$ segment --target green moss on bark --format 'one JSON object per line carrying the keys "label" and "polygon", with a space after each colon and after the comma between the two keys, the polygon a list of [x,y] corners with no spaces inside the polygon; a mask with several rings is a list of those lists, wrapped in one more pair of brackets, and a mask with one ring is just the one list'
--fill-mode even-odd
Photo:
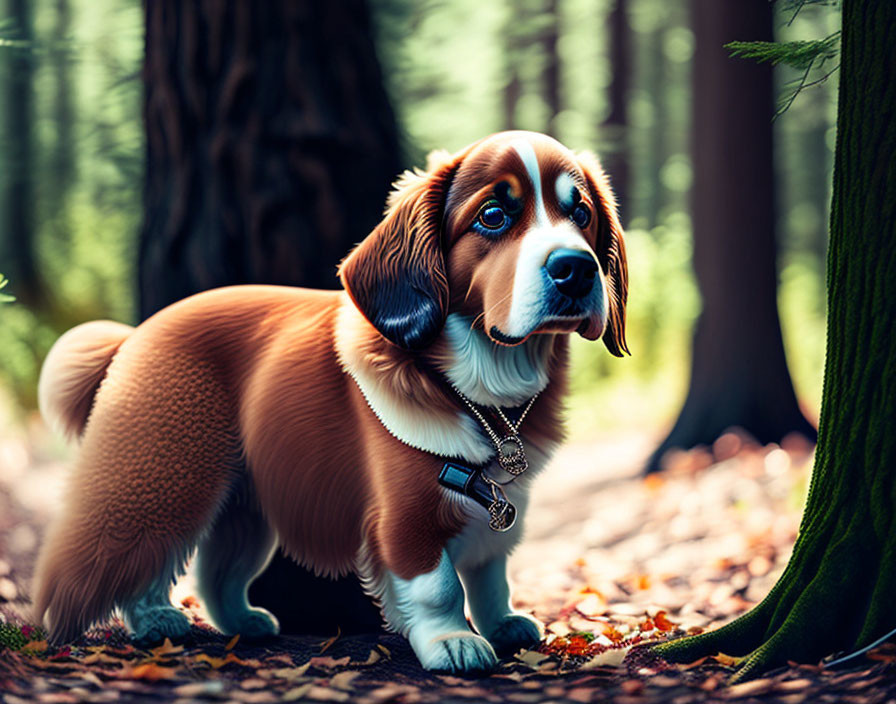
{"label": "green moss on bark", "polygon": [[896,3],[844,0],[837,139],[828,264],[828,333],[824,387],[816,460],[800,533],[788,568],[764,601],[742,617],[717,631],[660,645],[653,651],[670,660],[683,662],[719,652],[743,657],[734,679],[746,679],[789,661],[814,662],[832,653],[862,648],[896,626],[892,603],[896,588],[896,339],[896,42]]}

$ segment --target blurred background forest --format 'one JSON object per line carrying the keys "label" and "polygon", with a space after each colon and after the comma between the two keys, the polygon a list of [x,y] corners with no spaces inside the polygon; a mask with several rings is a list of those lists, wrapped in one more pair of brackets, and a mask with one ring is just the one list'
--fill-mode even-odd
{"label": "blurred background forest", "polygon": [[[613,360],[600,345],[574,344],[573,437],[625,426],[662,430],[673,421],[687,390],[693,327],[701,306],[692,266],[692,206],[702,195],[694,192],[692,145],[695,32],[688,2],[681,0],[453,0],[370,0],[371,31],[400,136],[400,160],[404,166],[422,165],[429,149],[455,150],[493,131],[516,128],[547,132],[574,149],[592,149],[600,155],[619,193],[631,273],[628,335],[632,358]],[[138,322],[138,245],[143,219],[147,148],[143,112],[144,7],[132,0],[0,0],[0,268],[11,280],[8,290],[18,301],[0,309],[0,387],[20,419],[35,407],[36,382],[42,358],[57,336],[71,326],[96,317]],[[836,80],[807,88],[773,124],[780,317],[788,363],[802,410],[814,420],[820,402],[824,346],[824,273],[834,134]],[[837,30],[837,10],[815,4],[795,16],[775,5],[774,32],[777,40],[817,39]],[[785,99],[800,71],[782,66],[775,69],[776,93]],[[737,212],[729,217],[750,220],[754,213]]]}

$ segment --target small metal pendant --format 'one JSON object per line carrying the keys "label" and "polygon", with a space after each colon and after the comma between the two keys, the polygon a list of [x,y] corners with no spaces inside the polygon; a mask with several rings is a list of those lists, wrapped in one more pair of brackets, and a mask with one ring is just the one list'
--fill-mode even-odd
{"label": "small metal pendant", "polygon": [[488,508],[490,518],[488,524],[493,531],[500,532],[506,532],[514,525],[516,516],[516,508],[508,501],[500,499],[493,502]]}
{"label": "small metal pendant", "polygon": [[504,437],[497,445],[497,460],[502,469],[515,476],[525,472],[528,467],[528,462],[526,457],[521,439],[515,435]]}

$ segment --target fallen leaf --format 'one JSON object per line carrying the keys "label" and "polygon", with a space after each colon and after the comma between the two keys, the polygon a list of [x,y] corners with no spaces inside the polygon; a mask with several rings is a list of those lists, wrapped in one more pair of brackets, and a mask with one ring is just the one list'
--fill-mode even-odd
{"label": "fallen leaf", "polygon": [[318,701],[345,701],[349,700],[350,696],[348,693],[341,691],[318,686],[312,685],[305,696],[310,699]]}
{"label": "fallen leaf", "polygon": [[582,667],[583,670],[592,669],[598,667],[617,667],[621,666],[625,657],[631,648],[630,646],[609,649],[596,655],[586,662]]}
{"label": "fallen leaf", "polygon": [[196,698],[202,696],[215,696],[224,692],[225,688],[224,680],[214,679],[198,682],[194,682],[178,686],[173,689],[173,693],[180,697],[187,698]]}
{"label": "fallen leaf", "polygon": [[516,655],[515,659],[534,669],[539,667],[545,660],[549,660],[551,656],[532,650],[528,650]]}
{"label": "fallen leaf", "polygon": [[774,685],[774,680],[767,678],[761,678],[733,685],[727,688],[724,692],[727,698],[733,699],[757,696],[771,691]]}
{"label": "fallen leaf", "polygon": [[158,664],[150,662],[136,666],[126,671],[123,676],[133,679],[138,679],[150,681],[169,680],[177,678],[177,670],[174,668],[159,666]]}
{"label": "fallen leaf", "polygon": [[337,633],[333,637],[329,638],[324,641],[320,643],[321,648],[318,654],[322,654],[334,644],[338,640],[341,635],[341,627],[337,626]]}
{"label": "fallen leaf", "polygon": [[660,610],[653,619],[653,622],[658,630],[666,632],[669,631],[674,630],[675,626],[667,617],[666,611]]}
{"label": "fallen leaf", "polygon": [[383,657],[380,651],[376,649],[372,649],[366,661],[358,663],[356,664],[363,666],[369,666],[374,664],[381,660]]}
{"label": "fallen leaf", "polygon": [[295,681],[303,678],[311,665],[310,661],[300,666],[270,670],[270,675],[276,678],[283,679],[290,681]]}
{"label": "fallen leaf", "polygon": [[288,689],[281,697],[281,701],[297,701],[304,698],[314,685],[311,683]]}
{"label": "fallen leaf", "polygon": [[35,641],[31,641],[27,643],[21,648],[21,652],[25,654],[37,654],[45,652],[48,648],[48,644],[46,640],[37,640]]}
{"label": "fallen leaf", "polygon": [[243,660],[239,658],[231,652],[228,652],[224,658],[216,657],[203,653],[198,654],[192,658],[195,663],[207,663],[214,669],[219,669],[229,664],[234,664],[246,667],[252,667],[256,669],[260,668],[261,664],[259,660]]}
{"label": "fallen leaf", "polygon": [[172,642],[169,638],[165,638],[162,645],[161,645],[149,650],[155,660],[166,656],[179,654],[183,652],[184,648],[182,645],[174,646]]}
{"label": "fallen leaf", "polygon": [[719,653],[711,657],[716,661],[724,666],[729,667],[737,667],[740,662],[742,658],[735,657],[727,655],[723,653]]}
{"label": "fallen leaf", "polygon": [[339,659],[335,659],[329,656],[318,656],[310,659],[308,663],[310,667],[321,669],[331,669],[339,667],[343,667],[349,664],[350,660],[350,656],[345,656]]}
{"label": "fallen leaf", "polygon": [[330,686],[342,690],[351,690],[351,682],[362,674],[358,671],[352,671],[350,670],[341,672],[333,676],[330,680]]}
{"label": "fallen leaf", "polygon": [[240,634],[238,633],[232,637],[228,642],[225,647],[225,651],[232,651],[238,642],[240,638]]}

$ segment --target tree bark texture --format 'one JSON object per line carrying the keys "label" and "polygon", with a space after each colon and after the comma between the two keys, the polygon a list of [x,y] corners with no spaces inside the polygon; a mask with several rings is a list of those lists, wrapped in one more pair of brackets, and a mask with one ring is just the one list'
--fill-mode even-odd
{"label": "tree bark texture", "polygon": [[628,0],[617,0],[609,14],[607,24],[611,77],[607,95],[609,111],[601,127],[602,137],[610,146],[601,156],[602,164],[611,177],[621,220],[626,224],[628,215],[625,210],[628,199],[630,172],[629,167],[628,130],[629,126],[628,105],[631,77],[631,50],[632,32],[628,18]]}
{"label": "tree bark texture", "polygon": [[10,281],[8,292],[16,296],[22,304],[39,307],[45,295],[37,265],[34,237],[34,190],[33,177],[34,163],[32,126],[34,122],[33,97],[34,58],[33,47],[32,9],[29,0],[7,0],[0,8],[5,11],[0,18],[11,20],[15,27],[16,39],[28,43],[26,47],[5,47],[0,59],[0,136],[5,156],[0,173],[0,270]]}
{"label": "tree bark texture", "polygon": [[864,647],[896,627],[892,604],[896,588],[896,437],[896,175],[896,27],[896,4],[844,0],[837,135],[828,266],[828,335],[822,407],[815,466],[799,535],[788,567],[767,598],[747,614],[720,630],[658,647],[660,655],[686,662],[717,651],[743,657],[737,677],[746,678],[789,661],[814,662],[829,654]]}
{"label": "tree bark texture", "polygon": [[694,63],[694,122],[693,145],[695,176],[693,193],[694,267],[703,305],[694,336],[690,388],[676,424],[648,462],[648,471],[660,469],[662,455],[670,448],[710,444],[729,427],[743,428],[762,444],[779,441],[790,433],[799,433],[814,441],[817,432],[800,411],[785,359],[777,305],[774,178],[772,132],[773,98],[772,68],[768,65],[729,57],[723,45],[733,40],[772,40],[772,6],[765,0],[742,0],[736,3],[692,0],[692,13],[696,39]]}
{"label": "tree bark texture", "polygon": [[540,34],[540,41],[543,55],[544,65],[541,79],[543,95],[548,111],[545,132],[556,137],[556,118],[562,109],[561,96],[561,63],[558,48],[560,29],[560,21],[558,0],[545,0],[543,19],[544,24]]}
{"label": "tree bark texture", "polygon": [[381,215],[389,185],[401,167],[396,123],[383,86],[364,0],[318,2],[219,0],[204,3],[146,0],[145,120],[147,133],[146,217],[140,239],[140,313],[145,317],[174,301],[201,290],[229,284],[252,283],[295,284],[327,288],[336,288],[335,266],[350,248],[370,231]]}
{"label": "tree bark texture", "polygon": [[[139,308],[144,318],[170,303],[204,289],[233,284],[262,283],[336,288],[336,263],[380,220],[389,186],[401,168],[398,130],[383,84],[365,0],[330,0],[323,2],[220,0],[198,3],[175,0],[146,0],[145,117],[147,140],[145,219],[139,240]],[[380,616],[353,577],[335,581],[314,577],[279,554],[252,587],[249,598],[278,616],[283,632],[326,633],[380,630]]]}

